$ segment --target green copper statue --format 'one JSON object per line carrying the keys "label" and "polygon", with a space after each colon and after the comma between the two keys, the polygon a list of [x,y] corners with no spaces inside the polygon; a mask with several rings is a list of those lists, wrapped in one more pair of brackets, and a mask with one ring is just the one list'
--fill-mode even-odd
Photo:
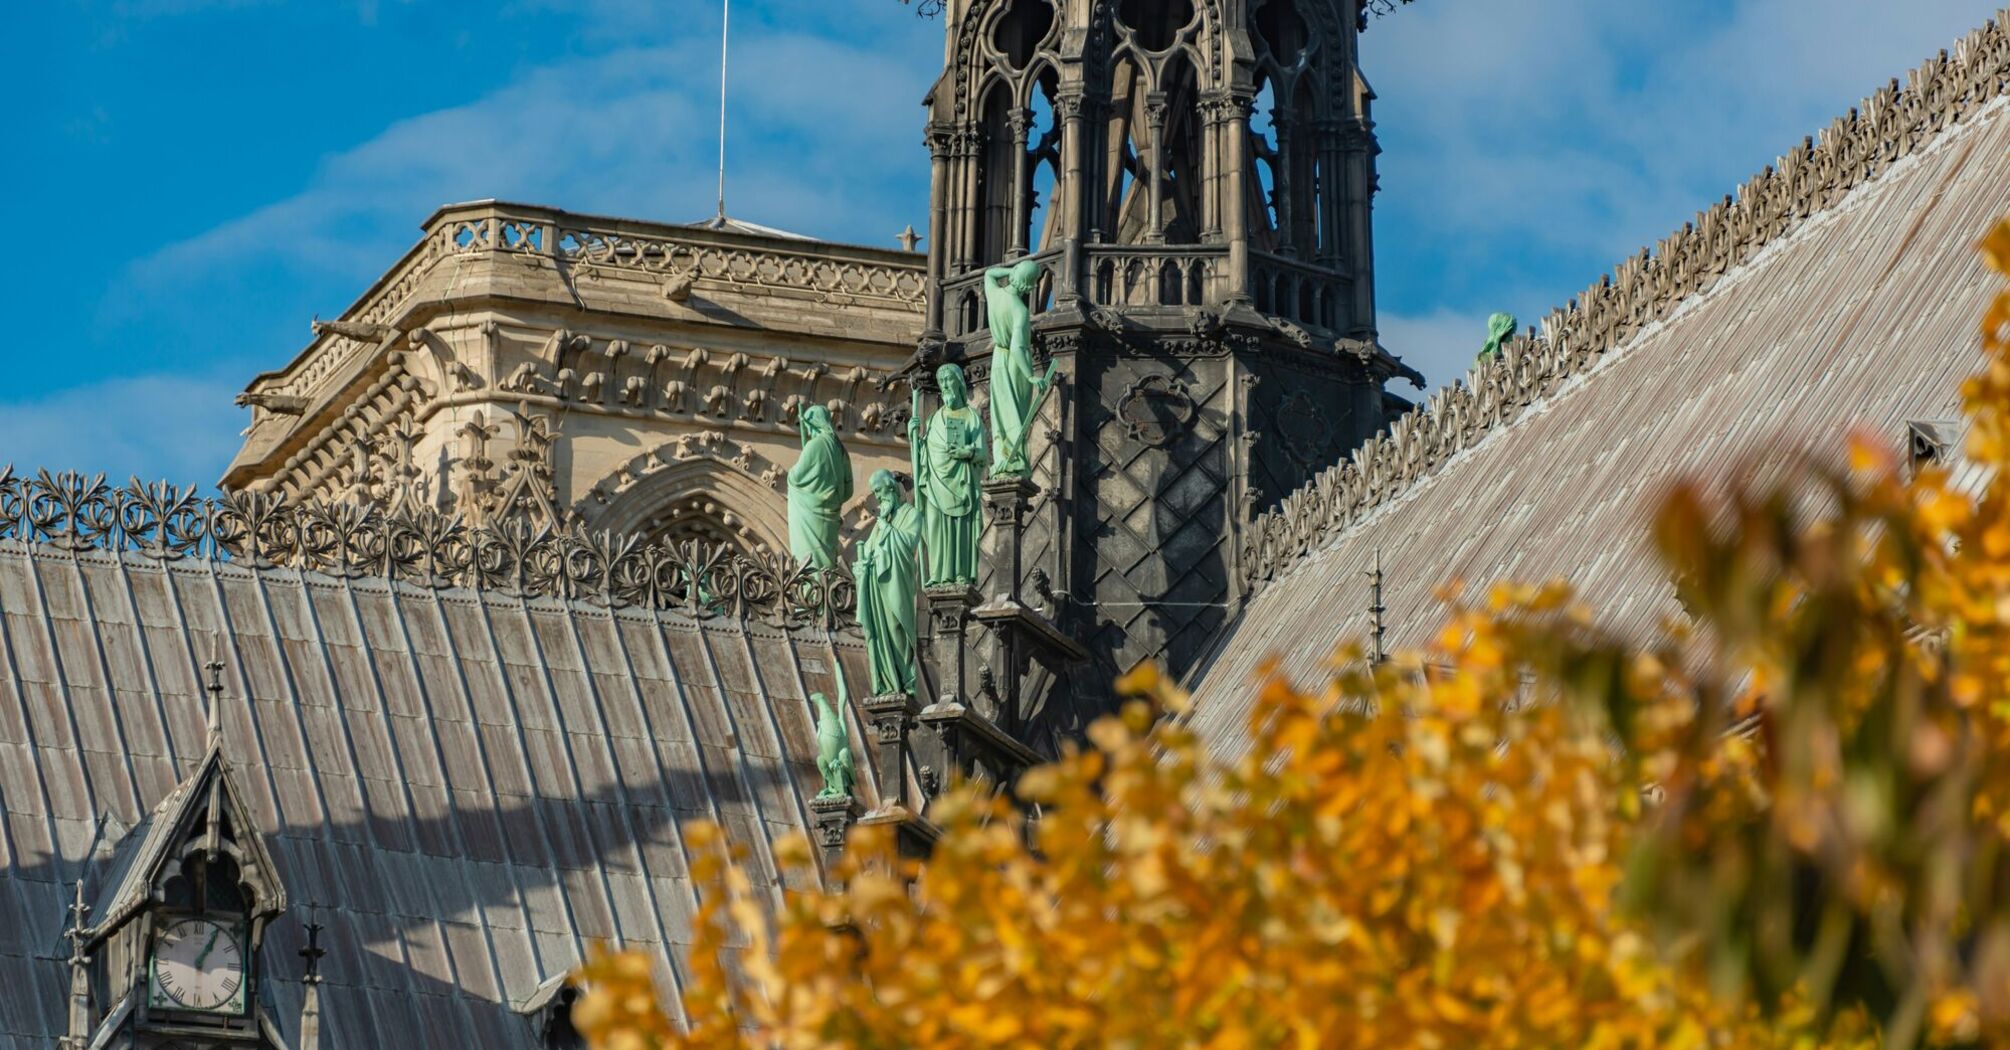
{"label": "green copper statue", "polygon": [[976,583],[981,513],[980,477],[988,461],[982,417],[968,404],[969,388],[961,367],[945,363],[935,373],[943,405],[923,425],[920,419],[920,394],[916,392],[908,430],[918,501],[922,508],[922,535],[927,549],[922,583],[928,587]]}
{"label": "green copper statue", "polygon": [[923,519],[918,506],[903,502],[900,482],[893,473],[883,469],[874,472],[868,484],[877,507],[878,521],[860,546],[853,570],[857,588],[857,617],[866,642],[873,695],[910,694],[914,693],[916,597],[920,576],[918,558]]}
{"label": "green copper statue", "polygon": [[824,782],[823,788],[815,797],[820,799],[850,797],[855,779],[855,768],[842,713],[849,705],[849,697],[842,667],[834,662],[838,694],[836,705],[822,692],[811,693],[810,700],[816,714],[817,763]]}
{"label": "green copper statue", "polygon": [[1483,359],[1497,355],[1503,345],[1514,333],[1518,325],[1517,319],[1511,314],[1497,311],[1488,318],[1488,339],[1475,359]]}
{"label": "green copper statue", "polygon": [[840,509],[853,493],[853,479],[849,456],[837,436],[828,410],[823,405],[809,405],[801,410],[799,425],[802,444],[801,456],[787,474],[787,501],[790,551],[795,559],[821,569],[831,569],[837,562]]}
{"label": "green copper statue", "polygon": [[1012,266],[988,268],[984,277],[988,322],[994,345],[990,381],[990,420],[994,458],[990,474],[995,477],[1024,477],[1029,471],[1024,445],[1039,405],[1052,378],[1052,368],[1046,377],[1034,377],[1031,355],[1031,310],[1029,301],[1040,276],[1041,266],[1032,259],[1025,259]]}

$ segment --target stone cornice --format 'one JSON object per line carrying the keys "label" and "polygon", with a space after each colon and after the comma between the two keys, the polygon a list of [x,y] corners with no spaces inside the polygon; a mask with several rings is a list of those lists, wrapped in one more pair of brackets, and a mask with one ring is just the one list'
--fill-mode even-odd
{"label": "stone cornice", "polygon": [[[417,297],[427,278],[442,262],[515,257],[531,266],[549,266],[568,280],[590,280],[602,273],[658,283],[665,298],[674,301],[692,288],[749,289],[800,294],[813,302],[866,301],[920,315],[925,287],[925,255],[764,234],[578,214],[541,206],[485,201],[442,207],[426,220],[420,240],[339,317],[347,325],[393,325],[421,303]],[[311,397],[325,379],[377,344],[325,329],[284,368],[255,377],[249,388],[256,392]]]}
{"label": "stone cornice", "polygon": [[1903,87],[1895,80],[1810,138],[1659,244],[1628,259],[1566,306],[1551,312],[1539,327],[1506,343],[1500,353],[1477,364],[1464,381],[1438,390],[1428,401],[1249,525],[1242,562],[1245,587],[1251,591],[1442,467],[1451,458],[1514,420],[1639,332],[1866,184],[2010,91],[2010,8],[1912,72]]}

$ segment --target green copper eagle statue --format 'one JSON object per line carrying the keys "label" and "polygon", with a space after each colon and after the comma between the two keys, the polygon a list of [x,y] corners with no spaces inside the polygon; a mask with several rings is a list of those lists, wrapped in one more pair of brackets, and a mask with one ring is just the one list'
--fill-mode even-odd
{"label": "green copper eagle statue", "polygon": [[810,700],[816,714],[817,763],[824,782],[823,788],[815,797],[819,799],[850,797],[855,780],[855,766],[842,713],[849,703],[848,691],[842,667],[834,661],[838,698],[835,706],[823,692],[811,693]]}

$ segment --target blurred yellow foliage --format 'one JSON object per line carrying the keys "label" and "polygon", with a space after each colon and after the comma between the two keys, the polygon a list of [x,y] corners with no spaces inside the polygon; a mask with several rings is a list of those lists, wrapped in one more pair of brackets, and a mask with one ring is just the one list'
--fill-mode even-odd
{"label": "blurred yellow foliage", "polygon": [[[1561,587],[1496,587],[1472,604],[1456,599],[1434,644],[1376,667],[1344,651],[1310,691],[1273,672],[1261,686],[1246,755],[1211,756],[1179,718],[1186,698],[1148,667],[1119,683],[1132,702],[1090,730],[1090,744],[1024,776],[1018,788],[1039,819],[977,789],[955,788],[929,809],[945,833],[926,863],[899,858],[887,828],[857,828],[827,892],[792,894],[776,912],[751,885],[717,828],[693,828],[703,894],[681,1029],[664,1018],[645,957],[603,953],[582,970],[574,1021],[597,1049],[691,1046],[870,1047],[1791,1047],[1998,1043],[2010,1040],[2010,465],[2010,293],[1984,320],[1985,368],[1965,386],[1969,460],[1995,480],[1956,489],[1939,466],[1910,472],[1891,451],[1859,438],[1839,466],[1810,461],[1779,482],[1679,486],[1662,500],[1656,539],[1691,618],[1646,648],[1603,635]],[[2010,222],[1983,243],[1990,265],[2010,273]],[[787,854],[811,867],[806,843]]]}

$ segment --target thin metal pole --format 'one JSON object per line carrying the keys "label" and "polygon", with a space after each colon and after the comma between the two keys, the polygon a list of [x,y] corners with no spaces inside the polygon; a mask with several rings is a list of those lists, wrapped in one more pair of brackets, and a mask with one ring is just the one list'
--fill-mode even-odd
{"label": "thin metal pole", "polygon": [[722,0],[722,23],[721,46],[718,184],[717,217],[723,221],[726,217],[726,142],[727,120],[727,73],[728,37],[730,14],[730,0]]}
{"label": "thin metal pole", "polygon": [[1371,663],[1378,665],[1386,662],[1384,614],[1386,610],[1383,603],[1383,576],[1380,547],[1375,549],[1375,566],[1373,572],[1369,574],[1372,579],[1372,594],[1370,610],[1371,615],[1373,646],[1371,654]]}

